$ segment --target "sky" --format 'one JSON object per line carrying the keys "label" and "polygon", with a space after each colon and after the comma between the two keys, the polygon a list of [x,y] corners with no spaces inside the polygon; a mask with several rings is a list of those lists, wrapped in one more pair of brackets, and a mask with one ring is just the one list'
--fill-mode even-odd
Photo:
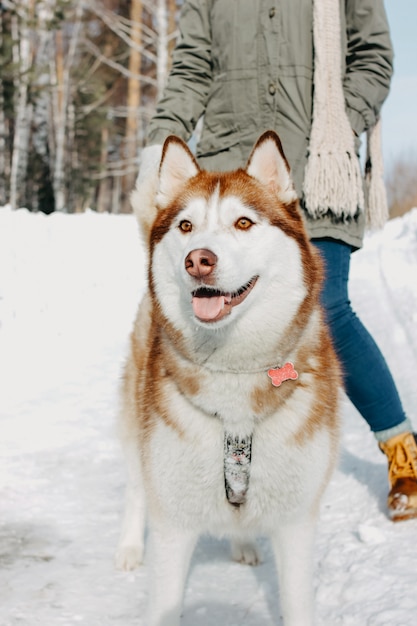
{"label": "sky", "polygon": [[[135,309],[145,286],[144,254],[133,215],[86,214],[45,214],[0,209],[0,626],[147,626],[145,615],[149,561],[133,572],[115,571],[113,557],[120,529],[125,479],[124,465],[116,435],[117,391]],[[388,489],[387,464],[366,424],[344,398],[342,439],[339,464],[323,499],[315,549],[316,626],[414,626],[417,622],[417,519],[394,523],[387,518],[385,505]],[[417,281],[417,208],[367,238],[364,248],[352,256],[350,294],[354,307],[383,350],[395,378],[406,411],[417,429]],[[268,540],[261,539],[262,564],[254,568],[231,561],[228,541],[205,537],[197,545],[187,582],[182,626],[282,626],[274,561]]]}
{"label": "sky", "polygon": [[390,25],[395,55],[394,66],[394,75],[391,90],[382,110],[383,138],[383,150],[386,169],[394,161],[401,157],[413,156],[417,160],[417,37],[416,33],[417,15],[417,0],[385,0],[385,5]]}

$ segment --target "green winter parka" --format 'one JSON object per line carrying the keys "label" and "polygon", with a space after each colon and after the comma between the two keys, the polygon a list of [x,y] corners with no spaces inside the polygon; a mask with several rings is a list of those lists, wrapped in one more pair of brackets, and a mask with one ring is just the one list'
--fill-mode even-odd
{"label": "green winter parka", "polygon": [[[173,56],[173,62],[166,88],[148,128],[148,144],[161,144],[170,133],[189,141],[199,119],[203,117],[202,131],[196,147],[196,155],[201,167],[210,170],[228,170],[244,166],[257,139],[266,130],[273,129],[278,133],[291,168],[296,189],[302,203],[302,185],[312,119],[314,50],[313,39],[313,0],[184,0],[179,25],[180,34]],[[389,90],[392,69],[393,53],[383,0],[340,0],[342,32],[343,84],[347,113],[359,147],[359,136],[374,124]],[[328,215],[314,220],[305,213],[307,229],[311,238],[331,237],[357,248],[361,246],[364,232],[364,215],[346,222]]]}

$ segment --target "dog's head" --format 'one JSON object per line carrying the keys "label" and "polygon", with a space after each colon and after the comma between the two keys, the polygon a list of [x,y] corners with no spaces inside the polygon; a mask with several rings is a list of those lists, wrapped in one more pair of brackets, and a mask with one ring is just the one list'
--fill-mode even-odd
{"label": "dog's head", "polygon": [[315,281],[317,265],[306,235],[288,165],[278,136],[270,130],[262,135],[254,147],[246,168],[224,173],[202,171],[183,140],[170,136],[164,144],[160,166],[155,218],[150,233],[150,287],[163,313],[174,327],[182,329],[184,322],[212,329],[228,325],[231,320],[244,317],[249,323],[266,322],[268,315],[288,318],[294,315]]}

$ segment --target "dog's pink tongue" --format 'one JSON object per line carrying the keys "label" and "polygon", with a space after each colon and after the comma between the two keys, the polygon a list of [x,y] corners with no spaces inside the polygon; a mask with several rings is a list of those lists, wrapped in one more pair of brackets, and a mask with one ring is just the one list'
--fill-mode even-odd
{"label": "dog's pink tongue", "polygon": [[204,321],[209,321],[214,319],[218,317],[223,309],[226,301],[224,294],[219,296],[207,297],[192,297],[192,303],[194,314],[200,319]]}

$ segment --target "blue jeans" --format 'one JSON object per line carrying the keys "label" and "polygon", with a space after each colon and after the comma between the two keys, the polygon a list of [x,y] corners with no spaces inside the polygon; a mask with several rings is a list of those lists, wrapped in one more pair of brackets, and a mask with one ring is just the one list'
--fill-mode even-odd
{"label": "blue jeans", "polygon": [[406,418],[397,389],[385,360],[374,340],[353,311],[348,296],[348,283],[351,247],[345,243],[331,239],[316,239],[311,242],[318,248],[325,262],[326,274],[322,295],[322,299],[336,352],[342,365],[346,393],[356,408],[367,422],[373,432],[381,431],[399,426]]}

